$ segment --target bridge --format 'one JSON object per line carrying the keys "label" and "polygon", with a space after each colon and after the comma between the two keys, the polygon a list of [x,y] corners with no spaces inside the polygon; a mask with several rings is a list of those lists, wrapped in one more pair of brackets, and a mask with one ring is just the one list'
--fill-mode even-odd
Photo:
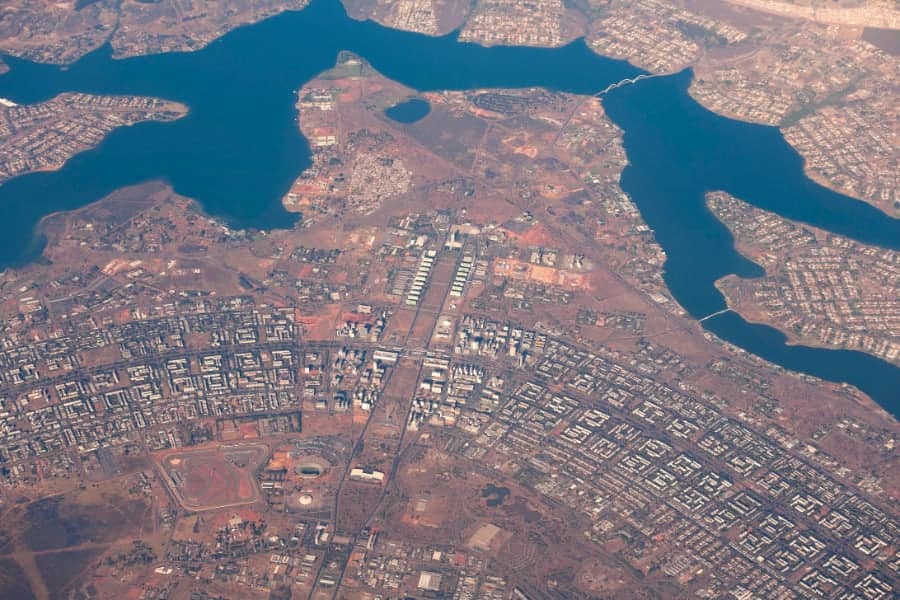
{"label": "bridge", "polygon": [[632,78],[627,78],[612,84],[603,90],[593,95],[598,98],[600,98],[604,95],[613,90],[623,86],[633,84],[641,80],[643,80],[661,76],[657,74],[642,74]]}
{"label": "bridge", "polygon": [[702,322],[722,314],[732,311],[732,308],[724,308],[724,309],[717,311],[706,316],[698,320],[698,322]]}

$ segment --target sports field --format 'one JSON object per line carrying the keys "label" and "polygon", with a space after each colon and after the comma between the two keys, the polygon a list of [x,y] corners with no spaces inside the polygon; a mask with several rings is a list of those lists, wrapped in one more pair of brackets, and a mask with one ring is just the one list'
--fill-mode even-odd
{"label": "sports field", "polygon": [[255,470],[268,455],[268,448],[260,444],[240,444],[186,451],[178,451],[165,456],[159,461],[165,477],[166,484],[185,509],[193,511],[210,510],[256,502],[260,497],[254,474]]}

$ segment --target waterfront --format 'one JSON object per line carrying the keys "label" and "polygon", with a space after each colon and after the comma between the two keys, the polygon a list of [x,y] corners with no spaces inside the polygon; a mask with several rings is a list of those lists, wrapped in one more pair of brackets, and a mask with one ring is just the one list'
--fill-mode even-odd
{"label": "waterfront", "polygon": [[[642,72],[622,62],[601,58],[579,41],[559,49],[484,47],[458,42],[453,35],[437,38],[385,29],[373,23],[351,21],[336,1],[318,1],[302,12],[289,13],[228,34],[202,51],[113,60],[105,47],[65,69],[8,59],[12,72],[0,78],[0,96],[22,103],[43,101],[63,91],[154,96],[187,104],[190,115],[173,123],[145,123],[116,131],[97,149],[76,156],[58,172],[24,175],[0,187],[0,205],[5,217],[0,252],[0,266],[23,263],[40,252],[32,232],[42,215],[84,205],[126,185],[160,177],[171,183],[180,194],[198,199],[207,211],[240,227],[290,227],[296,219],[279,204],[290,183],[309,162],[309,148],[294,126],[296,88],[333,64],[339,51],[347,49],[365,58],[386,76],[420,91],[488,87],[540,87],[591,95]],[[893,248],[900,246],[900,222],[863,203],[827,190],[804,177],[801,160],[774,128],[752,125],[720,117],[702,108],[686,94],[691,72],[619,86],[603,96],[608,115],[622,128],[630,165],[623,174],[622,188],[630,194],[667,254],[665,279],[677,300],[697,319],[724,308],[724,300],[712,283],[728,273],[754,277],[762,271],[734,251],[730,233],[705,208],[704,193],[722,189],[759,207],[868,243]],[[862,353],[788,346],[774,328],[748,324],[730,312],[705,321],[704,326],[726,340],[791,369],[858,386],[896,416],[900,410],[895,391],[900,385],[900,369]]]}

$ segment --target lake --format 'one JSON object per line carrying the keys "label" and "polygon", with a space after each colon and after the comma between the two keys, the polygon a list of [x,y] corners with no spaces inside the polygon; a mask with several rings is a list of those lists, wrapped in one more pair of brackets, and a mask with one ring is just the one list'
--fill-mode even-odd
{"label": "lake", "polygon": [[430,104],[425,100],[417,98],[412,98],[390,107],[384,111],[387,117],[396,122],[404,124],[408,124],[416,122],[422,119],[430,113]]}
{"label": "lake", "polygon": [[[156,96],[181,102],[191,107],[187,117],[171,123],[144,123],[114,131],[99,147],[74,157],[59,172],[27,174],[0,186],[0,205],[4,218],[0,240],[0,267],[25,263],[39,254],[42,242],[33,235],[41,216],[85,205],[123,186],[157,178],[168,181],[179,193],[197,199],[207,211],[238,227],[271,228],[292,226],[297,217],[282,208],[281,199],[299,173],[310,164],[310,148],[296,127],[296,89],[334,64],[341,49],[356,53],[389,78],[420,91],[494,87],[540,87],[577,94],[594,94],[621,80],[644,73],[627,63],[597,56],[580,40],[558,49],[485,47],[458,41],[455,34],[434,38],[349,19],[337,0],[314,0],[305,11],[287,13],[231,32],[200,51],[114,60],[107,45],[65,69],[4,57],[12,70],[0,78],[0,95],[22,104],[45,100],[65,91]],[[764,209],[864,242],[898,250],[900,243],[900,222],[864,203],[826,189],[804,176],[802,160],[775,128],[744,123],[715,115],[695,102],[687,93],[691,71],[648,79],[610,91],[602,97],[607,114],[624,132],[624,142],[630,163],[623,174],[622,187],[632,197],[666,253],[665,280],[679,303],[697,319],[724,308],[724,299],[712,283],[723,275],[760,276],[761,269],[735,252],[730,232],[705,208],[704,194],[721,189]],[[731,312],[703,322],[703,326],[728,341],[787,368],[859,387],[894,415],[900,414],[900,368],[860,352],[789,346],[780,333],[770,327],[749,324]]]}

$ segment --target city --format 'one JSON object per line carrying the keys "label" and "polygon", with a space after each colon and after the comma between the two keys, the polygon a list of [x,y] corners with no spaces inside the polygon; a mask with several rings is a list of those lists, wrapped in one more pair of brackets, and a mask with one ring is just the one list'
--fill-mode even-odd
{"label": "city", "polygon": [[[357,0],[100,2],[14,2],[0,12],[0,191],[26,190],[28,196],[0,195],[12,240],[19,209],[38,215],[21,260],[8,259],[0,275],[0,597],[19,600],[133,598],[142,600],[645,599],[792,599],[889,600],[900,586],[900,540],[897,401],[865,381],[900,368],[900,256],[892,234],[897,208],[896,51],[870,40],[873,28],[896,33],[895,8],[888,3],[763,1]],[[715,324],[720,317],[785,340],[761,349]],[[749,164],[716,163],[703,141],[724,133]],[[161,161],[135,132],[144,126],[190,166]],[[50,206],[51,196],[77,193],[103,188],[102,197]],[[852,354],[856,379],[828,369]],[[236,89],[195,90],[232,74]],[[814,211],[859,217],[857,223],[815,218]],[[807,352],[820,370],[786,359]]]}

